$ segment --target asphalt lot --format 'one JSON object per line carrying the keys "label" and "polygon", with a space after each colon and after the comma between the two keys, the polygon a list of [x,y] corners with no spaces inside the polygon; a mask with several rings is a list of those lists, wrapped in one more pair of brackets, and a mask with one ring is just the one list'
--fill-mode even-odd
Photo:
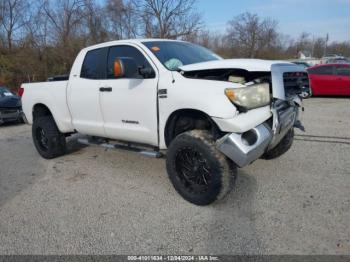
{"label": "asphalt lot", "polygon": [[176,193],[167,177],[164,160],[146,158],[131,152],[106,150],[96,147],[81,147],[71,140],[70,145],[71,154],[49,161],[40,158],[33,147],[29,125],[8,125],[0,127],[0,254],[238,254],[350,254],[350,99],[312,98],[305,102],[306,110],[302,117],[307,133],[298,132],[293,148],[283,157],[271,161],[259,160],[246,168],[240,170],[235,190],[223,201],[207,207],[197,207],[186,202]]}

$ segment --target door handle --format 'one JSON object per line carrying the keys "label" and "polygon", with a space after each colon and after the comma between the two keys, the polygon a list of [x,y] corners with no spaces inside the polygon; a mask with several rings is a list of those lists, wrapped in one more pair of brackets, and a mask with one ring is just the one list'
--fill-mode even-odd
{"label": "door handle", "polygon": [[101,92],[112,92],[112,87],[100,87],[99,90]]}

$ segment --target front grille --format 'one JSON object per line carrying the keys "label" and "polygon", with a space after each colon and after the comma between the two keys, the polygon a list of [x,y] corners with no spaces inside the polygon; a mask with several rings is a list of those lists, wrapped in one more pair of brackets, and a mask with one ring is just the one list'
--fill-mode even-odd
{"label": "front grille", "polygon": [[298,95],[304,92],[309,92],[309,87],[310,89],[308,74],[305,72],[285,72],[283,75],[285,94],[287,98],[293,96]]}

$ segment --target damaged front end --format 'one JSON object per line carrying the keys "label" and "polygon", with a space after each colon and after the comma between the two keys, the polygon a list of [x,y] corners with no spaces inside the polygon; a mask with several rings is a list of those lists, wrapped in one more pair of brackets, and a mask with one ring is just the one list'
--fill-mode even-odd
{"label": "damaged front end", "polygon": [[266,121],[247,131],[242,133],[229,133],[217,141],[217,148],[224,154],[240,167],[243,167],[253,162],[262,156],[266,152],[276,147],[287,134],[296,124],[301,122],[298,120],[299,110],[299,106],[294,102],[288,102],[280,100],[276,100],[271,107],[272,117]]}
{"label": "damaged front end", "polygon": [[[277,63],[271,65],[271,71],[250,71],[239,69],[218,69],[204,70],[192,72],[182,72],[185,77],[206,79],[211,80],[232,82],[240,85],[239,89],[249,88],[259,85],[267,85],[269,89],[269,99],[267,104],[264,95],[260,95],[254,105],[270,105],[271,117],[263,123],[257,123],[256,127],[241,133],[237,132],[228,133],[223,137],[217,141],[217,148],[240,167],[244,167],[259,158],[266,152],[276,147],[292,128],[296,127],[304,129],[299,120],[299,112],[302,107],[302,99],[310,96],[310,91],[308,75],[304,69],[298,66],[287,63]],[[254,108],[258,108],[258,106],[248,107],[231,99],[242,115],[243,114]],[[237,98],[237,91],[231,96]],[[225,95],[230,98],[228,94]]]}

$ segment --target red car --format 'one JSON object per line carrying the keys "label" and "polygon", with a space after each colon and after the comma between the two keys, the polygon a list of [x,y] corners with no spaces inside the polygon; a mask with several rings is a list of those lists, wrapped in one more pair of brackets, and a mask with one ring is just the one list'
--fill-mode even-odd
{"label": "red car", "polygon": [[350,96],[350,64],[326,64],[322,65],[318,65],[310,68],[308,70],[311,86],[313,96],[331,95],[338,96]]}

